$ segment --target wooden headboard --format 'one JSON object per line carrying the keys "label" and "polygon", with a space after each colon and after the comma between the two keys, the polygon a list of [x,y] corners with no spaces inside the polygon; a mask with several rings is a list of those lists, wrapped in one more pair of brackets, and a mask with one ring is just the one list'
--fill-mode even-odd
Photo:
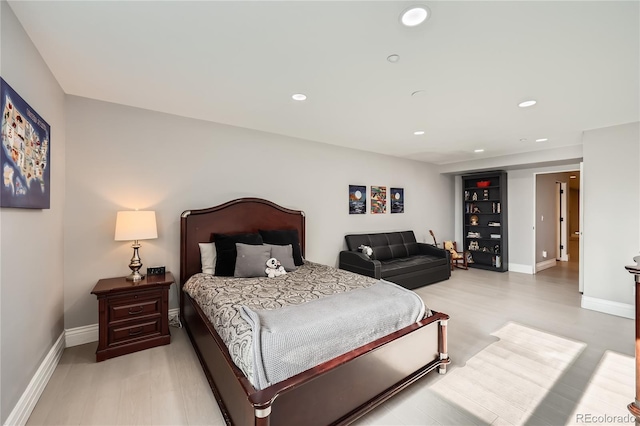
{"label": "wooden headboard", "polygon": [[296,229],[299,235],[302,254],[305,255],[305,215],[303,211],[287,209],[267,200],[256,198],[240,198],[214,207],[204,209],[185,211],[181,216],[180,259],[180,290],[189,277],[201,271],[200,251],[198,243],[211,242],[213,233],[235,234],[240,233],[255,233],[259,230]]}

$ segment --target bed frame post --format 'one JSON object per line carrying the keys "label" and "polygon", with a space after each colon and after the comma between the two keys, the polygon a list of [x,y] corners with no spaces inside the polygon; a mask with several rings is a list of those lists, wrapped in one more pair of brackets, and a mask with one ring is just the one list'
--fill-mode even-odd
{"label": "bed frame post", "polygon": [[[448,355],[447,346],[447,329],[448,319],[444,319],[439,321],[438,338],[438,349],[441,361],[449,359]],[[440,365],[438,370],[439,374],[446,374],[446,364]]]}
{"label": "bed frame post", "polygon": [[635,275],[635,314],[635,327],[636,331],[635,336],[635,375],[636,379],[635,388],[635,400],[628,405],[628,409],[635,418],[635,424],[640,426],[640,256],[638,256],[633,259],[639,264],[632,266],[627,266],[625,267],[630,273]]}
{"label": "bed frame post", "polygon": [[255,417],[255,426],[269,426],[270,422],[271,406],[267,406],[269,407],[263,408],[262,409],[256,408],[254,409]]}

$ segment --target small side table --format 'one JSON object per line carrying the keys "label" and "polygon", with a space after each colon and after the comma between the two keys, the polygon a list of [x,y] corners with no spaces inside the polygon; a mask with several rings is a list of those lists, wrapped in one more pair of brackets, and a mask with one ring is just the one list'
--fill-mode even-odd
{"label": "small side table", "polygon": [[170,343],[170,336],[168,320],[169,290],[174,281],[173,275],[168,272],[160,275],[148,275],[140,281],[134,282],[128,281],[123,277],[104,279],[100,279],[91,292],[97,296],[99,304],[99,342],[96,354],[97,362],[118,356]]}

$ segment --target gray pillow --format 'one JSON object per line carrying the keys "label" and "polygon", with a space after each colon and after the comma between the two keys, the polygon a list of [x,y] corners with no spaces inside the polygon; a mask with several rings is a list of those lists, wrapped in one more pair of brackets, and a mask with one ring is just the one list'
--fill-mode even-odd
{"label": "gray pillow", "polygon": [[285,269],[285,271],[290,272],[295,271],[297,268],[294,261],[293,254],[293,249],[291,244],[287,245],[278,245],[264,244],[265,247],[270,247],[271,251],[271,257],[277,259]]}
{"label": "gray pillow", "polygon": [[235,243],[237,254],[234,273],[233,277],[242,277],[246,278],[253,277],[261,277],[266,276],[266,262],[271,256],[271,248],[264,245],[252,245],[240,243]]}

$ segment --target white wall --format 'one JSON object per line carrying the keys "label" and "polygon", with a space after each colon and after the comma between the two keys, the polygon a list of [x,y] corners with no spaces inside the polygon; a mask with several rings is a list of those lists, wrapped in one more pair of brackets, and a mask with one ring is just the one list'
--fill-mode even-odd
{"label": "white wall", "polygon": [[[97,323],[97,302],[90,292],[98,278],[127,274],[132,250],[129,243],[113,241],[116,210],[137,208],[157,210],[159,239],[143,241],[140,253],[145,266],[165,265],[177,275],[179,266],[179,218],[182,211],[213,206],[239,197],[254,196],[268,199],[286,207],[305,210],[307,222],[307,259],[336,266],[338,254],[344,245],[344,234],[351,233],[413,229],[421,242],[427,240],[429,228],[441,236],[453,234],[453,178],[441,175],[427,164],[240,128],[175,116],[82,98],[68,96],[67,189],[65,224],[65,328],[71,328]],[[348,184],[397,186],[405,189],[405,214],[348,215]],[[177,307],[175,285],[171,297],[171,307]]]}
{"label": "white wall", "polygon": [[0,75],[51,125],[51,201],[49,210],[0,209],[1,250],[0,269],[0,291],[1,299],[0,319],[1,329],[0,342],[1,362],[0,371],[1,381],[0,420],[4,423],[44,358],[63,331],[63,214],[65,190],[65,121],[64,94],[8,5],[5,1],[0,1],[1,23],[0,30],[1,52]]}
{"label": "white wall", "polygon": [[626,311],[629,316],[633,316],[633,277],[624,269],[625,265],[632,264],[632,258],[640,252],[640,242],[638,238],[640,230],[640,196],[638,159],[640,155],[640,122],[627,124],[585,132],[583,137],[584,155],[584,187],[582,188],[584,200],[584,258],[585,266],[583,306],[621,315]]}

